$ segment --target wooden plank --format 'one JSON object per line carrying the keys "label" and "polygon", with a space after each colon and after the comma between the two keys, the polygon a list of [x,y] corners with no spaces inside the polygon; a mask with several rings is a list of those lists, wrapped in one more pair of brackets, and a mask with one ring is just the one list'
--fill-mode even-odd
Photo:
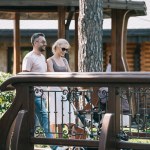
{"label": "wooden plank", "polygon": [[127,46],[127,50],[126,54],[128,66],[129,67],[129,71],[134,71],[134,53],[136,46],[136,44],[134,43],[128,43]]}
{"label": "wooden plank", "polygon": [[129,65],[132,66],[133,66],[134,60],[128,60]]}
{"label": "wooden plank", "polygon": [[[127,58],[133,58],[134,54],[135,53],[128,53],[126,54]],[[133,51],[134,51],[134,50],[133,49]]]}
{"label": "wooden plank", "polygon": [[150,67],[150,64],[146,64],[149,63],[150,63],[150,61],[145,61],[144,66],[146,67]]}
{"label": "wooden plank", "polygon": [[12,1],[8,0],[4,0],[6,1],[0,1],[0,6],[79,6],[79,0],[62,0],[64,1],[60,0],[43,0],[45,1],[41,0],[31,0],[33,1],[29,0],[18,0],[20,1],[16,0],[10,0]]}
{"label": "wooden plank", "polygon": [[31,141],[32,144],[39,144],[50,145],[48,144],[53,145],[58,145],[73,146],[71,145],[82,147],[97,147],[97,149],[99,145],[99,141],[93,140],[89,140],[85,139],[87,140],[80,139],[80,143],[79,140],[75,139],[65,139],[57,138],[59,139],[53,138],[50,139],[46,138],[39,138],[31,137],[30,141]]}
{"label": "wooden plank", "polygon": [[[52,6],[79,6],[79,0],[54,0],[56,1],[52,0],[31,0],[33,1],[29,0],[7,0],[3,1],[0,1],[0,6],[49,6],[47,5]],[[125,0],[119,1],[121,0],[104,0],[103,4],[103,8],[112,8],[127,9],[140,10],[144,10],[143,14],[145,12],[146,8],[145,3],[141,2],[135,2],[131,1],[129,2]]]}

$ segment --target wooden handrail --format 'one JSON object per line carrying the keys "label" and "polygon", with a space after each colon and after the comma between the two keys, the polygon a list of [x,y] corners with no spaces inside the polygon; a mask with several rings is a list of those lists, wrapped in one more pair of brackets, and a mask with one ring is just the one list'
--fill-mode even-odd
{"label": "wooden handrail", "polygon": [[95,86],[96,86],[99,84],[103,85],[114,84],[118,85],[119,84],[125,85],[130,83],[131,84],[149,84],[150,82],[150,72],[112,72],[108,73],[104,72],[90,72],[75,73],[77,72],[67,73],[63,72],[59,73],[54,72],[52,73],[39,73],[41,74],[35,73],[31,73],[24,72],[17,74],[17,75],[10,78],[1,85],[0,88],[1,91],[5,90],[8,86],[16,84],[21,84],[26,83],[32,86],[33,85],[69,85],[67,84],[71,85],[75,84],[76,85],[81,85],[81,83],[86,86],[87,85],[91,84]]}
{"label": "wooden handrail", "polygon": [[31,137],[31,143],[34,144],[42,144],[49,145],[47,144],[56,145],[59,143],[59,145],[71,146],[74,145],[72,146],[83,147],[95,147],[97,148],[99,144],[99,141],[95,140],[84,140],[80,139],[80,143],[79,140],[75,139],[63,139],[59,138],[57,139],[51,138],[51,140],[47,138],[37,138]]}
{"label": "wooden handrail", "polygon": [[143,150],[149,150],[150,148],[150,144],[146,143],[133,143],[126,141],[118,141],[117,144],[117,148],[121,149],[119,148],[128,149],[129,148],[130,149]]}

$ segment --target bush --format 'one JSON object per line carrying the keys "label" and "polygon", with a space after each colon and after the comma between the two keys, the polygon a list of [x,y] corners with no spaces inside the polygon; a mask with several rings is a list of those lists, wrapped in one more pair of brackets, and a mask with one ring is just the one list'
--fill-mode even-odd
{"label": "bush", "polygon": [[[0,92],[0,119],[6,111],[10,106],[14,97],[14,93],[15,95],[14,91],[8,91],[4,92]],[[6,80],[12,76],[12,75],[8,73],[0,72],[0,85]]]}

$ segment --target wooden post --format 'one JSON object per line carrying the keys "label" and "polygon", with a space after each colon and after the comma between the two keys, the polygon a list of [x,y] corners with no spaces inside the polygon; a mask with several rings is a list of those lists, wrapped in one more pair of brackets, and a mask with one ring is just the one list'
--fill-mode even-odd
{"label": "wooden post", "polygon": [[20,14],[19,13],[15,13],[14,28],[14,34],[13,32],[14,36],[14,57],[13,61],[14,59],[13,68],[13,74],[15,74],[19,72],[20,72],[20,23],[19,22],[20,18]]}
{"label": "wooden post", "polygon": [[114,10],[113,8],[112,13],[112,32],[111,37],[112,41],[111,45],[112,55],[112,71],[128,71],[128,67],[126,57],[126,53],[127,29],[128,18],[131,16],[132,12],[129,10],[124,10],[126,11],[120,10]]}
{"label": "wooden post", "polygon": [[65,38],[65,7],[60,6],[59,8],[58,6],[58,38]]}
{"label": "wooden post", "polygon": [[78,72],[78,18],[79,14],[77,11],[75,14],[75,72]]}

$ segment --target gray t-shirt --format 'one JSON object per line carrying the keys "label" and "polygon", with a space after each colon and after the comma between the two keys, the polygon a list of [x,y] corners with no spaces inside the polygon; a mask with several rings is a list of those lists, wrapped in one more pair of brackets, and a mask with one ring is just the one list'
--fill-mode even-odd
{"label": "gray t-shirt", "polygon": [[[30,52],[24,57],[22,65],[22,71],[37,72],[42,73],[47,72],[47,65],[46,60],[43,54],[37,55],[39,54],[37,54],[32,51]],[[45,95],[42,91],[43,89],[43,91],[47,89],[47,87],[41,87],[39,86],[37,87],[38,86],[34,87],[35,91],[35,95],[38,96],[43,96],[41,97],[46,98],[46,93]]]}
{"label": "gray t-shirt", "polygon": [[37,54],[32,51],[30,52],[25,56],[23,60],[22,69],[23,71],[26,70],[30,72],[38,72],[42,73],[47,72],[47,67],[46,60],[43,54],[37,55],[39,54]]}

